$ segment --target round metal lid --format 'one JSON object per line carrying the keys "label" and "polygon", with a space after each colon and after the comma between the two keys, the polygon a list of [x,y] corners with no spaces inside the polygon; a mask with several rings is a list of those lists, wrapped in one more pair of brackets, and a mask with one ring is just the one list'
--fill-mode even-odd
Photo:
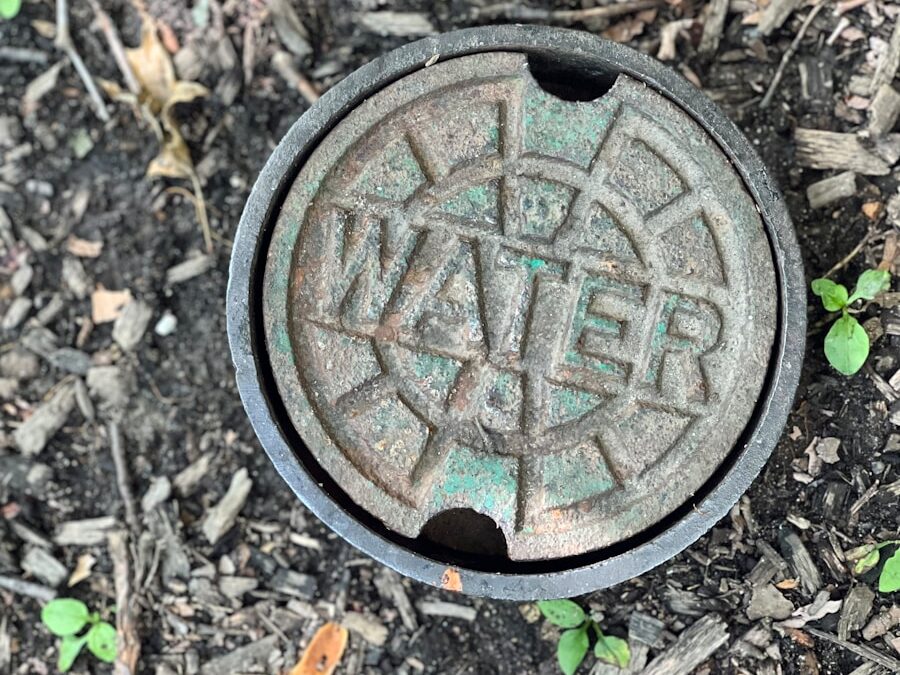
{"label": "round metal lid", "polygon": [[264,262],[262,321],[274,381],[292,423],[314,457],[353,501],[403,537],[416,537],[437,515],[466,508],[490,518],[503,533],[510,560],[543,560],[573,556],[616,544],[652,526],[680,507],[719,469],[749,423],[766,377],[777,321],[777,292],[770,246],[755,203],[717,143],[681,109],[651,89],[622,73],[606,93],[591,101],[567,101],[541,88],[523,54],[495,51],[454,58],[408,74],[358,105],[315,147],[286,194]]}

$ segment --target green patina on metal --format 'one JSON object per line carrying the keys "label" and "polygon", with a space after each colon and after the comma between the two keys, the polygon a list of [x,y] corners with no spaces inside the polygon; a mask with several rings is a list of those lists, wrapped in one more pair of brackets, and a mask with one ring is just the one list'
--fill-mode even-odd
{"label": "green patina on metal", "polygon": [[441,209],[450,214],[469,220],[476,220],[489,223],[497,223],[499,219],[499,181],[494,180],[485,185],[478,185],[467,189],[442,204]]}
{"label": "green patina on metal", "polygon": [[511,521],[515,515],[517,488],[516,461],[512,458],[486,456],[481,452],[460,446],[454,448],[448,453],[444,480],[436,486],[433,502],[434,508],[440,510],[452,506],[463,505],[507,522]]}
{"label": "green patina on metal", "polygon": [[615,488],[616,482],[610,472],[602,455],[598,454],[596,446],[579,446],[564,455],[548,456],[543,459],[543,475],[545,495],[545,506],[551,508],[570,505],[605,493]]}
{"label": "green patina on metal", "polygon": [[562,100],[544,91],[536,83],[529,83],[525,96],[524,116],[525,124],[524,144],[527,151],[561,157],[585,167],[590,164],[602,139],[614,118],[619,104],[615,99],[588,103],[573,103]]}

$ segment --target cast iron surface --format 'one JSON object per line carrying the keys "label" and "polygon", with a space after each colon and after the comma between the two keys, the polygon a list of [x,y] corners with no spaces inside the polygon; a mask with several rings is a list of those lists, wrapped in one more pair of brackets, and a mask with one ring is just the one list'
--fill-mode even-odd
{"label": "cast iron surface", "polygon": [[[233,254],[228,302],[230,339],[242,398],[260,439],[281,474],[310,508],[344,537],[383,562],[417,579],[465,592],[507,598],[559,597],[580,593],[637,575],[682,550],[722,517],[760,469],[781,432],[795,390],[803,348],[805,299],[802,272],[792,230],[778,192],[746,140],[715,106],[682,79],[653,60],[586,34],[538,27],[503,26],[462,31],[410,44],[359,70],[330,92],[292,128],[260,176],[239,228]],[[416,543],[396,536],[345,501],[292,430],[289,417],[275,391],[269,357],[262,334],[262,278],[272,225],[301,165],[333,127],[364,100],[405,75],[424,68],[425,63],[490,51],[514,51],[538,56],[562,70],[608,78],[610,73],[623,73],[671,100],[716,140],[745,185],[761,215],[768,237],[777,280],[778,326],[765,383],[749,425],[729,457],[689,501],[654,527],[595,554],[563,559],[553,566],[519,563],[494,572],[455,566],[417,549]],[[730,283],[728,254],[717,248],[725,282]],[[665,267],[655,271],[670,281],[678,276]],[[487,440],[505,436],[484,428]],[[563,173],[548,177],[566,184]],[[704,319],[687,323],[702,328]]]}
{"label": "cast iron surface", "polygon": [[596,101],[565,101],[544,91],[531,75],[525,54],[493,52],[450,59],[413,73],[370,98],[337,125],[308,158],[284,201],[268,252],[263,290],[263,317],[273,374],[292,421],[314,457],[355,502],[399,534],[415,538],[431,518],[449,509],[469,508],[497,522],[513,560],[562,558],[609,546],[648,528],[686,502],[728,455],[752,414],[766,371],[777,318],[774,272],[760,215],[724,155],[695,122],[664,98],[624,74]]}

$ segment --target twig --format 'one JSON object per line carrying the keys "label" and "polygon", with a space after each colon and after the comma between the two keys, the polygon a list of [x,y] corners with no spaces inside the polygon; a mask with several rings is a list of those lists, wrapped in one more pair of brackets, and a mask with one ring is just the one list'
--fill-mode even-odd
{"label": "twig", "polygon": [[4,589],[19,594],[34,598],[44,603],[48,602],[56,597],[56,592],[51,588],[12,577],[0,575],[0,589]]}
{"label": "twig", "polygon": [[124,47],[112,21],[96,0],[88,0],[95,14],[98,24],[106,39],[114,59],[123,77],[130,92],[136,95],[140,94],[140,86],[127,60]]}
{"label": "twig", "polygon": [[823,0],[816,4],[811,10],[802,24],[797,34],[789,47],[785,52],[773,78],[767,91],[760,103],[760,108],[766,108],[770,104],[783,76],[788,63],[798,49],[801,41],[812,22],[827,2],[827,0]]}
{"label": "twig", "polygon": [[286,51],[278,51],[273,56],[271,61],[274,68],[288,84],[296,88],[306,101],[311,105],[319,99],[319,94],[314,88],[309,80],[293,67],[293,57]]}
{"label": "twig", "polygon": [[110,117],[103,100],[89,71],[75,48],[70,34],[69,26],[67,0],[57,0],[56,7],[56,29],[57,33],[55,41],[56,46],[67,54],[75,69],[83,82],[92,101],[97,115],[104,122],[110,121]]}
{"label": "twig", "polygon": [[822,278],[830,278],[831,275],[845,267],[855,256],[859,254],[866,245],[870,242],[874,235],[874,231],[870,229],[860,242],[854,248],[851,252],[837,263],[824,274]]}
{"label": "twig", "polygon": [[878,664],[886,668],[891,672],[900,672],[900,660],[895,659],[876,650],[864,645],[858,645],[842,639],[835,635],[807,626],[803,629],[814,636],[832,643],[854,653],[867,660]]}
{"label": "twig", "polygon": [[133,532],[138,524],[134,497],[131,488],[127,463],[125,457],[122,435],[118,423],[113,421],[108,423],[107,427],[116,474],[117,486],[125,506],[125,520]]}
{"label": "twig", "polygon": [[660,0],[631,0],[612,4],[576,10],[559,10],[550,12],[550,19],[565,22],[574,22],[598,18],[608,18],[636,12],[657,7],[663,4]]}
{"label": "twig", "polygon": [[141,645],[138,635],[137,628],[139,605],[136,598],[131,591],[129,556],[126,543],[127,533],[115,530],[107,535],[108,546],[113,565],[113,571],[116,596],[116,625],[118,640],[118,647],[114,670],[115,675],[135,675],[137,671],[137,663],[140,655]]}

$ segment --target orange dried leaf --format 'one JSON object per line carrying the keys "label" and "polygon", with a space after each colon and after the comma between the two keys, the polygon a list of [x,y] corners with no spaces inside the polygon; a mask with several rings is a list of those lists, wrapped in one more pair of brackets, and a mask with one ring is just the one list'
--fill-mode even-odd
{"label": "orange dried leaf", "polygon": [[338,665],[347,645],[348,637],[348,630],[332,621],[319,628],[298,662],[290,672],[290,675],[332,675]]}
{"label": "orange dried leaf", "polygon": [[97,561],[91,554],[87,553],[79,556],[75,568],[68,580],[67,585],[71,587],[86,579],[90,576],[92,568]]}
{"label": "orange dried leaf", "polygon": [[457,569],[450,567],[445,570],[442,576],[441,583],[441,587],[446,590],[454,592],[462,592],[462,580],[459,572]]}
{"label": "orange dried leaf", "polygon": [[797,588],[799,584],[798,579],[792,578],[787,578],[775,584],[779,590],[792,590]]}

